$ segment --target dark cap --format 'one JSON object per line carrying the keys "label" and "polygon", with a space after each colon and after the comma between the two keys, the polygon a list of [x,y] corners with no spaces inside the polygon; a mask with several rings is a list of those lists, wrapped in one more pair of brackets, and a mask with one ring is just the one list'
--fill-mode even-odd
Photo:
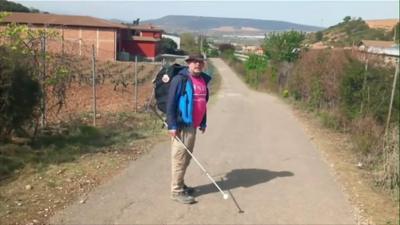
{"label": "dark cap", "polygon": [[200,53],[193,53],[191,54],[184,60],[188,63],[192,61],[199,61],[203,62],[205,60],[203,55]]}

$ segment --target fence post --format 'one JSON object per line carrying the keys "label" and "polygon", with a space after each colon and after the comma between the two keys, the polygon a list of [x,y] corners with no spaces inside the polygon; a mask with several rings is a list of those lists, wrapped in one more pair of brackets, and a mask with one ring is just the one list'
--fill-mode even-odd
{"label": "fence post", "polygon": [[42,128],[45,127],[46,121],[46,88],[45,84],[46,74],[46,34],[45,32],[41,38],[41,44],[42,64],[42,68],[41,75],[40,79],[42,92],[41,105],[41,126]]}
{"label": "fence post", "polygon": [[96,113],[97,115],[96,108],[96,74],[95,69],[96,71],[95,56],[95,48],[93,43],[92,45],[92,79],[93,97],[93,126],[96,126]]}
{"label": "fence post", "polygon": [[138,77],[137,73],[138,73],[137,69],[138,65],[138,59],[136,55],[135,57],[135,69],[134,80],[135,78],[134,82],[135,86],[134,85],[135,99],[135,113],[137,113],[138,103],[138,86],[137,81],[138,81],[137,77]]}
{"label": "fence post", "polygon": [[396,64],[395,74],[394,77],[392,89],[390,102],[388,114],[387,121],[385,129],[385,137],[388,131],[391,117],[391,114],[393,103],[396,87],[397,78],[399,73],[399,58]]}
{"label": "fence post", "polygon": [[[365,88],[367,84],[367,80],[368,64],[368,58],[366,54],[364,56],[365,64],[364,77],[362,87],[362,96],[360,110],[360,114],[364,113],[363,112],[364,107],[365,93]],[[367,103],[369,102],[368,100]]]}

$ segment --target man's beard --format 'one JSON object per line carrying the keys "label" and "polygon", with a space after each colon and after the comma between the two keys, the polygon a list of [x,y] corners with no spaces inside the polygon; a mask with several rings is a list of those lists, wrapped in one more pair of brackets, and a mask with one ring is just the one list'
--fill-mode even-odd
{"label": "man's beard", "polygon": [[201,74],[201,70],[197,70],[197,72],[193,71],[191,71],[189,72],[193,75],[200,75]]}

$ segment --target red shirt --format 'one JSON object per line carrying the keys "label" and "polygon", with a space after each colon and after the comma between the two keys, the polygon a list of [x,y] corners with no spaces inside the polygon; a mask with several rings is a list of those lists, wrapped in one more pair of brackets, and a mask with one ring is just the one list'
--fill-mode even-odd
{"label": "red shirt", "polygon": [[206,99],[207,91],[207,87],[205,82],[201,76],[191,76],[191,80],[193,85],[193,124],[195,128],[199,127],[204,116],[206,112],[206,103],[207,103]]}

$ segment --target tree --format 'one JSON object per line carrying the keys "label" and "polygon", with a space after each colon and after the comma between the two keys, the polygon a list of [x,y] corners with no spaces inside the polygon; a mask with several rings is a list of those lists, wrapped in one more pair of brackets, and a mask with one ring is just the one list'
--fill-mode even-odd
{"label": "tree", "polygon": [[21,52],[10,49],[0,45],[0,124],[3,124],[0,128],[0,139],[8,139],[12,131],[18,130],[28,121],[34,116],[34,112],[39,102],[41,92],[39,83],[35,78],[35,71],[28,55]]}
{"label": "tree", "polygon": [[[10,24],[0,31],[1,48],[0,61],[0,78],[1,82],[0,87],[0,108],[1,114],[0,123],[3,127],[0,128],[0,138],[7,138],[11,131],[19,129],[31,121],[30,118],[36,117],[35,132],[38,125],[38,119],[39,114],[34,112],[40,112],[45,119],[45,107],[47,91],[54,96],[59,110],[64,105],[66,93],[66,86],[69,75],[69,70],[63,63],[53,63],[57,60],[51,55],[40,48],[41,41],[48,39],[56,40],[60,35],[57,31],[50,29],[31,29],[25,25]],[[5,16],[9,13],[0,13],[0,22]],[[37,101],[38,97],[42,101]]]}
{"label": "tree", "polygon": [[220,52],[222,57],[230,60],[234,60],[235,56],[234,58],[235,47],[231,44],[223,43],[218,46],[219,52]]}
{"label": "tree", "polygon": [[229,52],[233,53],[235,51],[235,47],[231,44],[225,43],[221,44],[218,47],[219,51],[223,54]]}
{"label": "tree", "polygon": [[295,31],[288,31],[290,32],[278,33],[273,33],[265,37],[264,42],[262,46],[265,53],[268,58],[274,61],[286,61],[290,62],[294,61],[297,57],[301,46],[301,44],[305,37],[304,33],[299,32]]}
{"label": "tree", "polygon": [[323,32],[321,31],[319,31],[315,33],[315,39],[317,42],[322,41],[323,37]]}
{"label": "tree", "polygon": [[245,66],[246,74],[245,79],[246,77],[246,82],[253,86],[258,86],[261,80],[261,78],[262,74],[266,71],[267,67],[267,61],[265,56],[261,56],[253,54],[249,56],[249,58],[244,62]]}
{"label": "tree", "polygon": [[343,18],[343,23],[346,23],[350,21],[351,19],[351,17],[349,16],[347,16]]}
{"label": "tree", "polygon": [[194,38],[193,34],[189,33],[182,33],[181,36],[181,47],[184,51],[188,53],[193,52],[199,51],[199,47]]}
{"label": "tree", "polygon": [[388,39],[390,40],[394,40],[398,45],[400,42],[400,22],[398,22],[389,33],[388,36],[389,36]]}
{"label": "tree", "polygon": [[161,54],[175,54],[177,50],[177,45],[172,39],[168,38],[162,38],[158,46],[160,55]]}

